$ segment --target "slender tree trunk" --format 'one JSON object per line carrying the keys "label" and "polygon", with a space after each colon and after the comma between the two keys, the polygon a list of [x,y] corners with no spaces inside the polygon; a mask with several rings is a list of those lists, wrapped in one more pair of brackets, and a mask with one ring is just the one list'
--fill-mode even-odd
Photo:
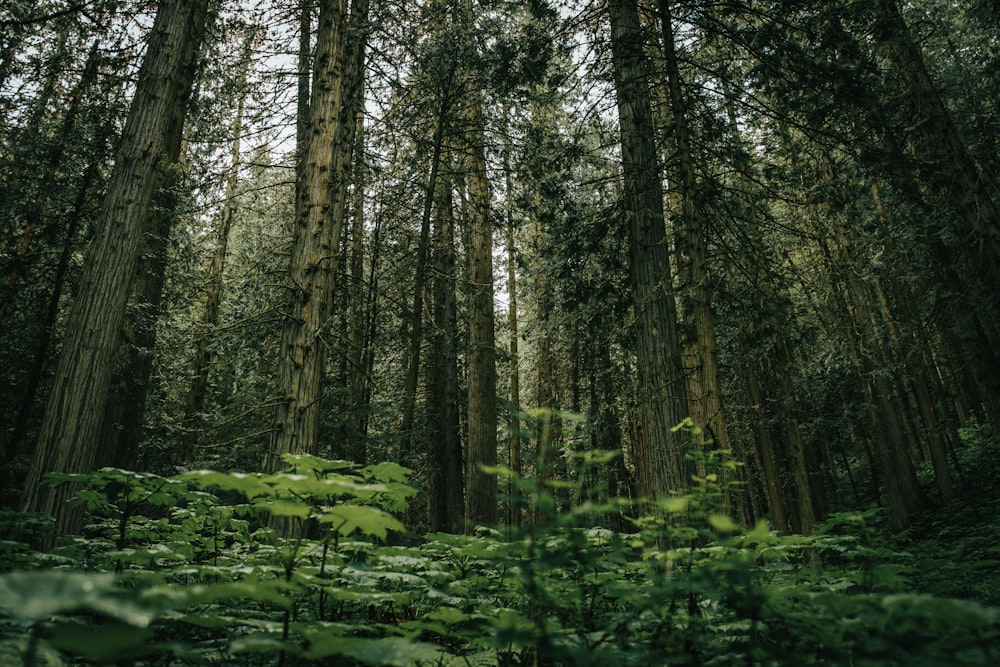
{"label": "slender tree trunk", "polygon": [[452,208],[451,183],[446,179],[438,188],[432,259],[433,315],[430,352],[427,366],[428,382],[427,397],[429,460],[429,531],[463,532],[464,503],[458,386],[458,334],[456,293],[457,265],[455,256],[454,223]]}
{"label": "slender tree trunk", "polygon": [[[890,364],[883,358],[877,330],[878,315],[874,308],[875,298],[870,288],[859,275],[847,231],[839,222],[835,213],[833,217],[835,226],[834,239],[837,255],[829,248],[825,237],[820,237],[821,246],[831,268],[831,276],[845,287],[847,301],[841,308],[851,324],[847,327],[848,335],[862,377],[867,379],[869,413],[873,426],[880,430],[875,452],[887,498],[891,525],[894,530],[904,529],[926,505],[925,495],[917,480],[904,434],[904,417],[900,413],[902,406],[887,374]],[[837,265],[843,265],[843,271],[837,272]]]}
{"label": "slender tree trunk", "polygon": [[353,425],[355,431],[348,435],[353,443],[348,458],[360,464],[365,460],[365,434],[359,429],[361,416],[369,411],[364,399],[368,370],[365,363],[367,317],[365,283],[365,204],[366,166],[364,156],[364,133],[363,112],[359,111],[354,153],[353,180],[354,187],[351,219],[350,258],[350,277],[347,313],[349,348],[347,355],[347,371],[344,385],[349,388],[350,403],[349,409],[354,418]]}
{"label": "slender tree trunk", "polygon": [[429,172],[421,218],[421,224],[417,248],[412,311],[410,317],[410,336],[405,365],[406,369],[403,410],[400,429],[402,437],[406,443],[405,450],[407,457],[411,454],[414,440],[412,432],[414,422],[420,363],[420,354],[423,337],[423,320],[425,279],[432,211],[441,158],[445,123],[451,105],[446,92],[442,99],[434,133]]}
{"label": "slender tree trunk", "polygon": [[151,203],[166,174],[178,160],[186,100],[194,78],[196,56],[203,34],[207,0],[166,0],[159,5],[132,104],[118,151],[95,237],[88,250],[84,276],[70,318],[56,376],[25,487],[22,510],[54,513],[60,533],[76,532],[82,515],[64,502],[71,490],[66,487],[51,490],[41,484],[43,474],[50,471],[89,472],[99,457],[99,438],[131,284],[143,245]]}
{"label": "slender tree trunk", "polygon": [[40,337],[37,342],[33,363],[29,372],[12,432],[6,446],[6,462],[11,463],[20,452],[27,439],[28,429],[45,367],[50,355],[50,347],[57,323],[62,298],[73,255],[80,245],[79,233],[84,221],[86,202],[92,196],[91,188],[98,179],[109,149],[110,125],[98,131],[93,141],[92,160],[81,179],[73,206],[67,217],[67,224],[63,246],[56,268]]}
{"label": "slender tree trunk", "polygon": [[[323,380],[326,357],[325,330],[331,313],[336,267],[346,207],[348,174],[354,138],[364,47],[364,39],[355,39],[349,48],[345,46],[348,19],[346,0],[321,0],[311,96],[309,107],[309,131],[298,172],[298,195],[291,261],[288,301],[279,359],[278,384],[279,403],[275,410],[273,431],[265,464],[267,470],[282,468],[282,455],[288,453],[318,453]],[[353,5],[350,20],[364,22],[367,12],[367,0],[360,0]]]}
{"label": "slender tree trunk", "polygon": [[[505,144],[504,162],[506,182],[506,224],[508,316],[510,366],[509,364],[509,387],[511,411],[510,422],[509,456],[510,466],[516,478],[522,475],[520,409],[521,411],[520,384],[519,330],[517,291],[517,271],[515,229],[513,209],[514,188],[509,146]],[[515,528],[521,526],[523,505],[518,493],[511,489],[510,525]]]}
{"label": "slender tree trunk", "polygon": [[466,530],[471,530],[478,524],[493,525],[497,523],[497,480],[495,475],[482,471],[480,465],[495,466],[497,461],[497,411],[494,314],[493,247],[489,186],[486,173],[484,123],[480,92],[469,84],[465,101],[467,112],[467,174],[468,190],[467,223],[470,239],[468,251],[470,290],[469,304],[468,405],[468,438],[466,464]]}
{"label": "slender tree trunk", "polygon": [[784,499],[786,495],[782,490],[783,468],[773,445],[768,426],[763,391],[756,371],[752,366],[748,366],[747,375],[749,393],[756,419],[758,456],[764,478],[763,482],[774,528],[781,533],[789,533],[791,526],[784,508]]}
{"label": "slender tree trunk", "polygon": [[730,450],[730,445],[727,427],[723,413],[714,318],[711,300],[711,281],[707,266],[705,225],[698,201],[698,187],[691,149],[686,103],[682,89],[679,68],[675,50],[670,1],[659,0],[665,66],[674,135],[677,147],[679,182],[671,185],[680,192],[682,211],[682,224],[677,240],[677,257],[683,282],[682,302],[685,306],[682,321],[693,330],[685,347],[690,350],[685,355],[694,367],[686,370],[698,378],[690,385],[688,398],[692,405],[692,414],[698,415],[702,421],[698,424],[714,442],[716,448]]}
{"label": "slender tree trunk", "polygon": [[657,164],[648,85],[650,80],[635,0],[609,0],[608,9],[611,26],[612,59],[621,133],[625,223],[629,246],[629,268],[635,317],[638,376],[638,407],[640,430],[635,455],[641,493],[648,497],[686,487],[690,479],[690,470],[684,458],[689,443],[682,433],[670,430],[687,416],[687,399],[680,363],[676,310],[671,282],[671,262],[666,238],[660,170]]}
{"label": "slender tree trunk", "polygon": [[928,234],[932,244],[932,255],[940,266],[939,273],[955,271],[962,288],[951,296],[947,308],[953,311],[955,298],[972,314],[967,317],[950,317],[963,344],[962,363],[968,365],[981,393],[980,400],[991,422],[1000,420],[1000,356],[996,351],[1000,342],[1000,207],[997,203],[999,188],[992,175],[981,171],[969,153],[926,67],[920,47],[913,39],[896,0],[877,0],[874,35],[877,44],[888,57],[908,94],[906,102],[915,121],[908,135],[908,143],[921,162],[932,164],[931,170],[921,176],[921,185],[936,198],[938,208],[950,208],[958,215],[953,217],[954,235],[963,245],[958,248],[946,247],[936,230]]}

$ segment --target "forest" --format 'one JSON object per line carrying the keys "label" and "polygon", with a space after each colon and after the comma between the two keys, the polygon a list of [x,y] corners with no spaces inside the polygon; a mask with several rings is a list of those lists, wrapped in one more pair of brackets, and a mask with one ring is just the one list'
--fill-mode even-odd
{"label": "forest", "polygon": [[6,0],[0,7],[0,665],[1000,665],[1000,25],[1000,5],[987,0]]}

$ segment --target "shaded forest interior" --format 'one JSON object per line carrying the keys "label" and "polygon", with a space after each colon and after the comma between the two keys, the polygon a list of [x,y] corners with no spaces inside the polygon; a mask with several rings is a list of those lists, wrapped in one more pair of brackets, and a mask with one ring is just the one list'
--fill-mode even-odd
{"label": "shaded forest interior", "polygon": [[[410,531],[462,533],[478,526],[531,525],[590,500],[654,498],[707,482],[706,461],[724,461],[710,481],[725,484],[726,511],[747,527],[765,517],[780,534],[807,534],[832,513],[881,505],[893,530],[904,530],[931,507],[974,504],[987,480],[960,465],[969,433],[987,433],[1000,416],[1000,223],[998,219],[1000,15],[989,2],[689,2],[617,0],[602,2],[431,0],[425,2],[172,0],[156,3],[11,0],[0,11],[0,385],[4,507],[55,515],[60,534],[80,532],[83,516],[67,488],[42,483],[48,473],[87,473],[105,466],[168,475],[195,469],[275,473],[290,454],[406,466],[417,494],[400,515]],[[565,487],[549,504],[516,503],[506,471]],[[585,470],[576,464],[585,452],[621,452]],[[601,520],[621,531],[635,515],[634,506]]]}
{"label": "shaded forest interior", "polygon": [[0,631],[0,664],[265,665],[997,665],[1000,657],[1000,155],[1000,9],[990,0],[523,0],[5,0],[0,6]]}

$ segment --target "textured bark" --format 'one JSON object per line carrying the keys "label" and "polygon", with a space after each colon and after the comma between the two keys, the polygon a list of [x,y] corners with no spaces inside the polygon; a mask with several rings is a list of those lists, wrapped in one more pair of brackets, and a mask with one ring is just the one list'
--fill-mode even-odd
{"label": "textured bark", "polygon": [[464,510],[458,381],[458,334],[456,292],[457,266],[455,254],[454,223],[452,209],[451,184],[446,181],[437,189],[437,213],[434,224],[431,280],[433,299],[431,330],[431,344],[427,366],[427,402],[429,469],[428,517],[430,531],[462,532]]}
{"label": "textured bark", "polygon": [[682,209],[681,228],[676,240],[678,262],[682,280],[682,320],[693,335],[684,345],[686,352],[685,370],[697,378],[689,386],[688,398],[692,405],[692,414],[698,417],[697,425],[705,431],[717,449],[729,450],[731,446],[723,410],[714,317],[712,310],[712,289],[706,250],[707,229],[698,202],[698,187],[690,141],[690,131],[687,118],[687,104],[683,93],[675,48],[670,3],[666,0],[659,0],[665,67],[680,179],[670,187],[679,190]]}
{"label": "textured bark", "polygon": [[[348,20],[346,0],[322,0],[320,7],[306,146],[302,148],[298,174],[296,212],[286,310],[278,364],[278,401],[265,469],[274,471],[282,467],[282,455],[288,453],[319,453],[319,432],[326,352],[325,331],[330,317],[338,255],[346,207],[348,174],[356,127],[365,39],[357,37],[348,48],[345,44]],[[352,6],[351,21],[363,21],[367,11],[367,0],[360,0]]]}
{"label": "textured bark", "polygon": [[470,86],[467,90],[467,134],[466,138],[468,198],[466,223],[470,238],[468,250],[470,290],[469,304],[468,403],[468,436],[466,466],[466,530],[472,530],[477,524],[494,525],[497,521],[497,476],[481,471],[480,465],[495,466],[497,461],[497,411],[495,349],[493,262],[493,242],[490,215],[490,192],[486,173],[484,123],[479,91]]}
{"label": "textured bark", "polygon": [[170,233],[174,221],[176,204],[171,188],[176,186],[176,173],[172,172],[165,179],[164,188],[154,200],[153,212],[150,216],[139,268],[133,277],[131,292],[120,340],[119,363],[113,376],[106,405],[106,414],[103,420],[100,453],[95,462],[98,467],[109,466],[133,470],[137,461],[155,349],[156,335],[161,309]]}
{"label": "textured bark", "polygon": [[82,282],[71,313],[53,387],[41,428],[22,501],[22,510],[54,513],[59,532],[73,532],[80,527],[80,513],[65,506],[70,489],[52,490],[42,486],[42,474],[52,471],[89,472],[98,458],[100,432],[131,284],[141,253],[152,200],[178,155],[186,101],[193,82],[196,56],[203,34],[207,0],[167,0],[159,5],[148,47],[138,77],[136,92],[122,137],[94,238],[88,249]]}
{"label": "textured bark", "polygon": [[689,444],[683,434],[670,431],[687,416],[687,398],[681,369],[676,325],[677,319],[671,280],[671,264],[665,229],[661,175],[657,164],[648,86],[649,68],[643,50],[635,0],[610,0],[608,7],[611,29],[612,62],[617,96],[622,149],[623,197],[626,230],[629,246],[629,268],[635,317],[638,384],[637,392],[639,427],[635,456],[641,494],[650,496],[685,487],[690,479],[690,470],[683,457]]}

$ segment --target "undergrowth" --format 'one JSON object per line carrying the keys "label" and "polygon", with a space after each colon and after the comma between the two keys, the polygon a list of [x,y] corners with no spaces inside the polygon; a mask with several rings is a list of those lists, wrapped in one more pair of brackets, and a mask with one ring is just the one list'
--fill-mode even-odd
{"label": "undergrowth", "polygon": [[[740,527],[723,510],[722,462],[695,451],[702,473],[691,491],[644,504],[628,533],[606,529],[608,516],[636,509],[619,499],[579,502],[548,520],[510,535],[484,526],[470,535],[434,534],[402,540],[405,529],[397,519],[414,493],[404,468],[386,463],[365,467],[308,456],[286,456],[287,470],[272,475],[195,471],[168,478],[108,468],[86,475],[51,475],[50,483],[77,485],[76,499],[91,517],[85,531],[44,554],[32,548],[52,526],[45,517],[8,514],[0,517],[7,540],[0,542],[0,664],[269,665],[917,665],[988,665],[1000,663],[1000,609],[996,609],[997,509],[984,501],[979,511],[994,512],[974,531],[946,522],[955,513],[934,515],[891,543],[882,532],[879,509],[831,516],[812,536],[778,536],[766,522]],[[535,505],[552,506],[565,488],[519,478],[503,467],[493,470]],[[609,457],[590,453],[570,457],[584,467]],[[274,527],[283,525],[294,537],[280,537]]]}

